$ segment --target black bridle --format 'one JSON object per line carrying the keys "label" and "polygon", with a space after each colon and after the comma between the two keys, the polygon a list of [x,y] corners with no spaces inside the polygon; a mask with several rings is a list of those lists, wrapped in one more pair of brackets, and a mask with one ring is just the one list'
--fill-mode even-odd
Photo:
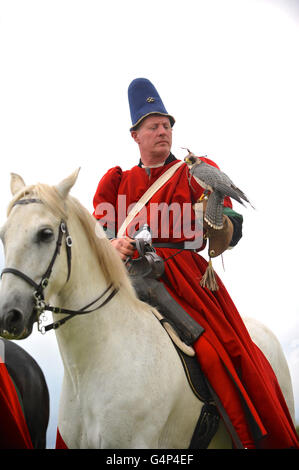
{"label": "black bridle", "polygon": [[[67,282],[69,280],[71,272],[71,255],[72,239],[68,231],[67,225],[64,220],[61,220],[55,249],[54,253],[47,269],[41,279],[40,283],[38,284],[31,278],[18,269],[12,268],[4,268],[1,273],[1,276],[6,273],[13,274],[21,278],[29,284],[34,287],[33,297],[35,302],[34,309],[37,315],[39,331],[43,334],[52,329],[56,329],[75,316],[94,312],[108,303],[115,295],[119,290],[111,284],[107,287],[103,293],[93,301],[81,309],[79,310],[73,310],[52,306],[46,303],[44,297],[44,290],[48,285],[49,281],[56,258],[60,253],[63,238],[65,235],[65,243],[67,258],[68,269]],[[40,315],[45,311],[50,311],[57,314],[67,314],[67,316],[47,326],[41,326]],[[16,201],[14,205],[21,204],[38,203],[42,203],[42,201],[38,199],[23,199]],[[87,310],[88,309],[102,299],[106,294],[108,295],[104,301],[93,309]]]}

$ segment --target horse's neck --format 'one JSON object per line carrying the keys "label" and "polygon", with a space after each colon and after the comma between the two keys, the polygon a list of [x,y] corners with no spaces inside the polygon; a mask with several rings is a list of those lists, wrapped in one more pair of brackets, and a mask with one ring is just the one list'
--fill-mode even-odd
{"label": "horse's neck", "polygon": [[[107,351],[110,347],[110,342],[115,341],[115,335],[124,335],[124,319],[129,317],[128,312],[134,315],[130,306],[130,301],[121,287],[115,297],[107,304],[93,313],[76,316],[60,327],[56,332],[58,342],[65,369],[72,378],[73,382],[77,382],[76,376],[80,376],[97,356],[99,362],[103,356],[107,355]],[[74,226],[69,226],[73,239],[72,267],[70,280],[54,301],[61,307],[78,310],[92,302],[107,288],[107,282],[100,267],[94,252],[84,232]],[[134,300],[131,304],[134,306]]]}

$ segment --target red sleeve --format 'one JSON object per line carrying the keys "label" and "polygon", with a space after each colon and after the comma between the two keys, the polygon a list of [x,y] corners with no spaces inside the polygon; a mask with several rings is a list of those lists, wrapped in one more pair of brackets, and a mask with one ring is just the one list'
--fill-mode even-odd
{"label": "red sleeve", "polygon": [[[206,163],[219,169],[220,170],[219,166],[214,162],[208,158],[204,157],[200,157],[201,160]],[[232,208],[232,203],[230,198],[229,197],[225,197],[223,206],[226,207]]]}
{"label": "red sleeve", "polygon": [[115,166],[117,167],[112,168],[101,178],[94,196],[93,201],[94,210],[93,214],[95,218],[100,219],[101,217],[99,206],[102,203],[110,203],[115,207],[120,183],[122,175],[122,170],[119,166]]}
{"label": "red sleeve", "polygon": [[93,214],[95,218],[101,222],[101,224],[105,231],[108,238],[114,238],[116,235],[116,212],[115,210],[118,193],[118,191],[122,176],[122,169],[118,166],[110,169],[101,179],[98,185],[93,201],[94,210]]}

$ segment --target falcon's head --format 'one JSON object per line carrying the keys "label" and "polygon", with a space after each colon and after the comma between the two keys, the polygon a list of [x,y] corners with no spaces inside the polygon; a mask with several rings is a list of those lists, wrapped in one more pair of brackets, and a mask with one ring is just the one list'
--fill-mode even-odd
{"label": "falcon's head", "polygon": [[202,163],[202,160],[200,160],[200,157],[194,155],[194,153],[192,152],[187,148],[184,149],[188,151],[188,155],[184,158],[184,160],[190,168],[196,164],[198,164]]}
{"label": "falcon's head", "polygon": [[190,167],[194,165],[195,164],[200,164],[202,162],[199,157],[194,156],[191,152],[190,154],[185,157],[184,160],[187,164]]}

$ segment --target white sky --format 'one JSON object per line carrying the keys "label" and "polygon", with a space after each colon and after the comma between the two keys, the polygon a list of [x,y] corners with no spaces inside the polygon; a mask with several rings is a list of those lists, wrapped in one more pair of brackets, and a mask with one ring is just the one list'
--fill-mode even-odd
{"label": "white sky", "polygon": [[[5,221],[6,208],[10,199],[9,172],[20,173],[29,185],[38,181],[54,184],[81,165],[81,172],[73,193],[91,212],[93,196],[99,179],[110,166],[120,165],[124,170],[132,167],[138,159],[138,149],[129,135],[130,119],[126,88],[135,77],[147,77],[155,84],[169,113],[175,115],[173,154],[182,159],[186,154],[180,147],[188,147],[199,155],[205,154],[217,162],[248,195],[257,210],[234,207],[244,215],[244,236],[237,248],[224,255],[225,273],[219,259],[215,265],[242,316],[253,316],[262,320],[273,330],[283,344],[291,369],[297,405],[297,421],[299,421],[299,359],[298,250],[297,183],[299,84],[298,50],[299,40],[299,6],[297,0],[154,0],[147,2],[140,0],[113,1],[73,0],[0,0],[0,225]],[[52,398],[51,424],[48,435],[49,446],[54,446],[58,395],[62,369],[54,338],[50,332],[45,338],[35,333],[31,338],[20,343],[39,360],[46,374]]]}

